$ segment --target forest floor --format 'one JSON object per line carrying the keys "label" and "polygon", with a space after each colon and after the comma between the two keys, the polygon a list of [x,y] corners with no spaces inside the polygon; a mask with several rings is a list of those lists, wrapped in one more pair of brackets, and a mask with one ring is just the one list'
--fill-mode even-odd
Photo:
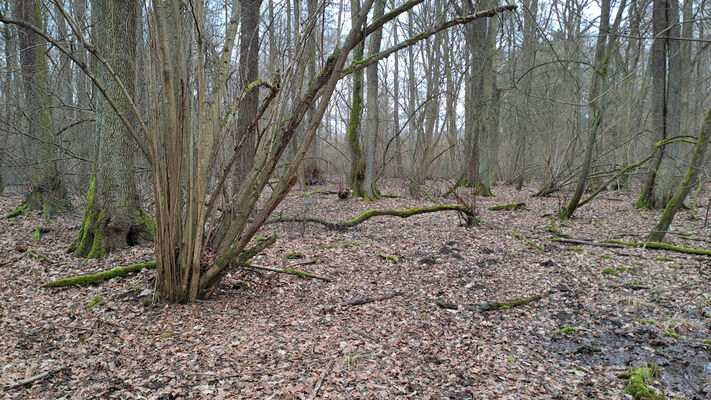
{"label": "forest floor", "polygon": [[[135,247],[99,260],[81,260],[64,252],[79,229],[81,207],[71,214],[45,222],[38,214],[0,221],[0,263],[15,260],[0,267],[0,388],[47,371],[46,376],[22,387],[0,389],[0,397],[20,399],[170,399],[265,398],[282,399],[339,398],[534,399],[624,399],[625,382],[618,374],[651,361],[660,366],[660,374],[648,384],[671,399],[711,399],[711,257],[639,248],[612,248],[554,242],[547,226],[564,203],[560,198],[529,198],[532,192],[497,186],[494,198],[477,198],[480,227],[465,227],[456,212],[441,212],[408,218],[376,217],[348,230],[330,231],[314,224],[280,223],[266,225],[258,235],[278,234],[278,242],[254,260],[255,264],[282,268],[304,260],[318,259],[320,263],[293,267],[333,278],[331,282],[260,271],[233,271],[211,300],[188,305],[144,304],[154,291],[154,271],[148,270],[90,287],[44,290],[40,285],[54,279],[94,272],[153,259],[151,244]],[[634,192],[607,192],[578,211],[574,220],[555,222],[561,232],[583,240],[600,241],[625,235],[622,241],[642,240],[659,219],[660,211],[638,211],[632,206]],[[371,208],[403,209],[431,204],[428,200],[390,198],[374,203],[316,193],[305,195],[292,192],[274,215],[319,217],[335,221],[348,220]],[[696,220],[687,209],[677,215],[669,242],[687,247],[711,249],[711,225],[704,222],[708,198],[701,198]],[[483,312],[472,305],[538,295],[543,297],[526,305]],[[527,211],[490,211],[491,205],[525,201]],[[340,304],[360,296],[390,296],[360,306]],[[20,197],[0,198],[0,214],[5,214],[20,202]],[[405,194],[402,186],[383,187],[384,193]],[[513,231],[544,247],[542,251],[514,235]],[[303,253],[304,259],[285,259],[287,253]],[[35,227],[48,228],[36,242]]]}

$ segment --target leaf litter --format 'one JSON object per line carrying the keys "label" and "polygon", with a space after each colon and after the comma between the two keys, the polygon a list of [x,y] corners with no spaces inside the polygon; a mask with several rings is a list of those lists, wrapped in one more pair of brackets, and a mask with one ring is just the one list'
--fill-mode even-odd
{"label": "leaf litter", "polygon": [[[152,260],[151,244],[126,249],[100,260],[79,260],[64,251],[78,231],[79,212],[45,221],[37,214],[1,221],[0,261],[18,259],[0,267],[0,388],[49,371],[53,372],[25,386],[0,391],[5,398],[27,399],[118,398],[174,399],[265,398],[283,399],[418,398],[470,399],[627,398],[621,373],[651,361],[660,367],[660,375],[648,385],[672,398],[709,398],[711,391],[711,262],[708,257],[636,248],[607,248],[556,243],[547,229],[562,200],[555,198],[530,198],[530,192],[499,187],[494,198],[477,198],[480,227],[464,227],[455,212],[443,212],[406,218],[375,218],[345,231],[331,231],[305,223],[278,223],[265,226],[258,236],[279,235],[276,244],[257,257],[255,264],[278,267],[286,266],[285,254],[301,252],[307,260],[319,259],[303,269],[335,279],[332,283],[255,270],[233,270],[210,300],[184,306],[150,302],[155,290],[154,271],[146,270],[94,286],[49,290],[40,286],[51,280]],[[579,210],[575,219],[554,222],[563,233],[584,240],[599,241],[626,234],[626,239],[642,240],[658,219],[659,211],[638,211],[632,206],[634,193],[612,192]],[[338,200],[336,196],[291,194],[275,214],[308,216],[337,221],[348,220],[371,208],[408,209],[429,201],[388,197],[375,204],[356,199]],[[682,211],[672,228],[685,234],[668,236],[672,244],[709,249],[711,229]],[[477,311],[476,305],[544,294],[539,300],[520,306],[490,311]],[[490,206],[525,201],[528,210],[490,211]],[[7,213],[20,199],[0,197],[0,212]],[[542,252],[514,236],[513,231],[544,247]],[[404,189],[393,183],[385,187],[387,193],[404,194]],[[344,302],[362,297],[376,300],[345,307]],[[37,243],[32,232],[39,225],[48,228]],[[24,255],[29,248],[45,258]],[[379,254],[395,256],[397,264]]]}

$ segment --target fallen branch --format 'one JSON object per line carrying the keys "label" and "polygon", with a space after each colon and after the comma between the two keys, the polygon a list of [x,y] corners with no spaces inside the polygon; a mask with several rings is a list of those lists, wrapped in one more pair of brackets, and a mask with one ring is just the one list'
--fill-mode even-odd
{"label": "fallen branch", "polygon": [[6,391],[29,385],[39,380],[43,379],[60,371],[66,367],[64,366],[51,370],[47,371],[22,380],[15,383],[4,386],[2,390]]}
{"label": "fallen branch", "polygon": [[594,246],[620,248],[629,247],[646,248],[658,250],[664,250],[690,254],[711,256],[711,250],[689,248],[677,246],[665,243],[653,242],[628,242],[616,240],[610,240],[602,242],[587,241],[578,239],[560,238],[561,237],[551,239],[552,241],[575,244]]}
{"label": "fallen branch", "polygon": [[303,222],[320,224],[328,229],[337,230],[341,230],[355,226],[372,218],[378,216],[394,216],[402,218],[407,218],[416,215],[444,211],[458,211],[466,216],[467,225],[474,225],[478,224],[478,220],[471,208],[459,205],[436,205],[428,207],[418,207],[406,210],[399,210],[389,209],[385,210],[379,209],[368,210],[359,216],[351,220],[342,222],[333,222],[318,218],[308,217],[286,216],[280,216],[270,220],[265,223],[266,224],[281,222]]}
{"label": "fallen branch", "polygon": [[404,293],[400,292],[392,292],[381,295],[370,296],[356,297],[346,301],[340,303],[341,306],[356,306],[366,304],[373,302],[385,300],[390,299],[394,297],[400,296]]}
{"label": "fallen branch", "polygon": [[156,261],[150,261],[145,263],[141,263],[120,267],[105,271],[96,274],[84,275],[56,280],[42,286],[46,288],[53,288],[73,286],[84,286],[92,284],[99,283],[109,280],[116,277],[123,277],[129,273],[145,269],[156,269]]}
{"label": "fallen branch", "polygon": [[605,247],[620,248],[624,248],[625,246],[617,244],[606,242],[597,242],[577,239],[561,237],[556,238],[550,239],[555,242],[559,242],[573,244],[585,245],[592,246]]}
{"label": "fallen branch", "polygon": [[2,262],[0,262],[0,266],[10,265],[19,260],[23,256],[19,256]]}
{"label": "fallen branch", "polygon": [[604,243],[621,245],[631,247],[637,247],[654,249],[659,250],[665,250],[683,253],[690,254],[702,255],[711,256],[711,250],[701,249],[687,248],[673,245],[665,243],[655,242],[627,242],[616,240],[610,240]]}
{"label": "fallen branch", "polygon": [[529,304],[529,303],[540,300],[548,294],[544,294],[542,295],[536,295],[529,297],[517,297],[504,301],[497,301],[486,303],[482,305],[476,306],[471,306],[467,307],[468,310],[473,311],[478,311],[482,312],[489,311],[504,310]]}
{"label": "fallen branch", "polygon": [[309,272],[298,270],[291,269],[287,268],[280,268],[264,266],[257,265],[250,263],[242,265],[245,268],[256,269],[261,270],[298,276],[304,278],[310,278],[317,279],[329,282],[333,282],[331,278],[314,274]]}
{"label": "fallen branch", "polygon": [[531,246],[539,250],[543,251],[544,247],[534,242],[527,238],[519,232],[513,231],[512,234],[516,237],[522,240]]}
{"label": "fallen branch", "polygon": [[454,310],[458,310],[458,305],[454,303],[450,302],[447,302],[439,300],[437,302],[436,300],[436,305],[441,308],[445,309]]}
{"label": "fallen branch", "polygon": [[493,207],[488,208],[493,211],[508,210],[519,210],[523,211],[528,210],[526,204],[522,202],[520,203],[514,203],[491,206]]}
{"label": "fallen branch", "polygon": [[309,398],[312,400],[316,398],[319,390],[327,374],[331,369],[334,363],[335,363],[335,359],[331,359],[333,360],[329,361],[321,373],[313,389]]}

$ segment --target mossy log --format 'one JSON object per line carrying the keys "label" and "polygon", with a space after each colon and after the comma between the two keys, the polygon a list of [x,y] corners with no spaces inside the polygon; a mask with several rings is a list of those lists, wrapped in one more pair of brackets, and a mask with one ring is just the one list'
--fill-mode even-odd
{"label": "mossy log", "polygon": [[84,286],[103,282],[116,277],[121,277],[127,275],[128,273],[138,271],[144,269],[156,269],[156,261],[151,261],[144,263],[139,263],[112,269],[94,274],[78,276],[70,278],[66,278],[53,281],[42,286],[46,288],[53,288],[73,286]]}
{"label": "mossy log", "polygon": [[351,220],[342,222],[333,222],[318,218],[309,217],[281,216],[270,220],[266,222],[267,224],[281,222],[304,222],[320,224],[328,229],[335,230],[343,230],[355,226],[372,218],[378,216],[394,216],[402,218],[407,218],[416,215],[444,211],[457,211],[465,215],[466,221],[469,226],[478,224],[478,219],[471,208],[458,205],[438,205],[427,207],[418,207],[406,210],[383,209],[372,209]]}
{"label": "mossy log", "polygon": [[629,247],[646,248],[658,250],[664,250],[690,254],[711,256],[711,250],[689,248],[677,246],[665,243],[653,242],[628,242],[616,240],[610,240],[602,242],[597,242],[568,238],[559,238],[561,237],[551,239],[552,241],[575,244],[603,247],[607,247],[620,248]]}
{"label": "mossy log", "polygon": [[530,297],[517,297],[504,301],[498,301],[486,303],[482,305],[476,306],[470,306],[466,308],[472,311],[478,311],[482,312],[489,311],[504,310],[529,304],[529,303],[540,300],[546,296],[544,295],[535,295]]}
{"label": "mossy log", "polygon": [[341,306],[356,306],[366,304],[373,302],[385,300],[400,296],[404,293],[400,292],[391,292],[381,295],[368,296],[356,297],[351,299],[340,303]]}
{"label": "mossy log", "polygon": [[519,203],[514,203],[491,206],[493,207],[488,208],[493,211],[510,210],[519,210],[523,211],[528,210],[526,204],[526,203],[521,202]]}
{"label": "mossy log", "polygon": [[314,274],[309,272],[287,268],[280,268],[263,266],[257,265],[251,263],[247,263],[242,266],[248,268],[280,273],[288,274],[298,276],[302,278],[309,278],[321,280],[329,282],[333,281],[331,278]]}
{"label": "mossy log", "polygon": [[616,240],[610,240],[604,243],[611,244],[616,244],[631,247],[637,247],[671,251],[689,254],[711,256],[711,250],[701,249],[688,248],[669,244],[665,243],[655,242],[627,242]]}
{"label": "mossy log", "polygon": [[543,246],[536,243],[527,238],[519,232],[513,231],[512,234],[516,237],[522,240],[531,246],[539,250],[544,251],[544,247]]}

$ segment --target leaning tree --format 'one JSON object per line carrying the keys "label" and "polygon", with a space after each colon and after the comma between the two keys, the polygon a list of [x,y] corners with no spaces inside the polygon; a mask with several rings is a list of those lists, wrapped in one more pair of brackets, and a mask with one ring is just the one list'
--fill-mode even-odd
{"label": "leaning tree", "polygon": [[[235,0],[217,63],[207,61],[214,45],[207,36],[205,9],[202,1],[153,0],[149,11],[150,71],[150,110],[148,119],[143,119],[125,85],[105,57],[88,40],[68,13],[62,13],[82,44],[105,69],[131,107],[131,113],[126,113],[107,89],[107,83],[49,34],[32,24],[0,14],[0,21],[33,30],[69,56],[91,79],[124,124],[152,168],[156,218],[155,250],[159,288],[162,296],[171,301],[191,301],[211,294],[230,268],[242,265],[277,239],[273,237],[253,242],[254,235],[284,198],[295,181],[295,174],[309,147],[325,113],[338,81],[428,37],[454,26],[514,9],[514,4],[465,15],[440,23],[363,60],[348,61],[352,50],[381,28],[424,0],[411,0],[391,9],[372,21],[367,18],[375,0],[365,0],[352,20],[351,31],[325,61],[321,70],[309,84],[302,88],[298,69],[309,36],[313,31],[316,18],[310,18],[296,42],[295,58],[269,81],[257,80],[246,86],[236,98],[230,98],[225,89],[238,25],[239,1]],[[237,137],[242,138],[235,146],[225,168],[218,170],[215,162],[221,139],[234,125],[236,111],[247,94],[258,89],[264,92],[256,114],[250,124],[238,127]],[[231,172],[251,133],[256,133],[258,138],[253,166],[238,185],[230,185]],[[279,174],[278,183],[272,188],[264,189],[277,170],[280,159],[309,110],[312,114],[296,144],[297,151]],[[60,9],[61,1],[53,0]]]}

